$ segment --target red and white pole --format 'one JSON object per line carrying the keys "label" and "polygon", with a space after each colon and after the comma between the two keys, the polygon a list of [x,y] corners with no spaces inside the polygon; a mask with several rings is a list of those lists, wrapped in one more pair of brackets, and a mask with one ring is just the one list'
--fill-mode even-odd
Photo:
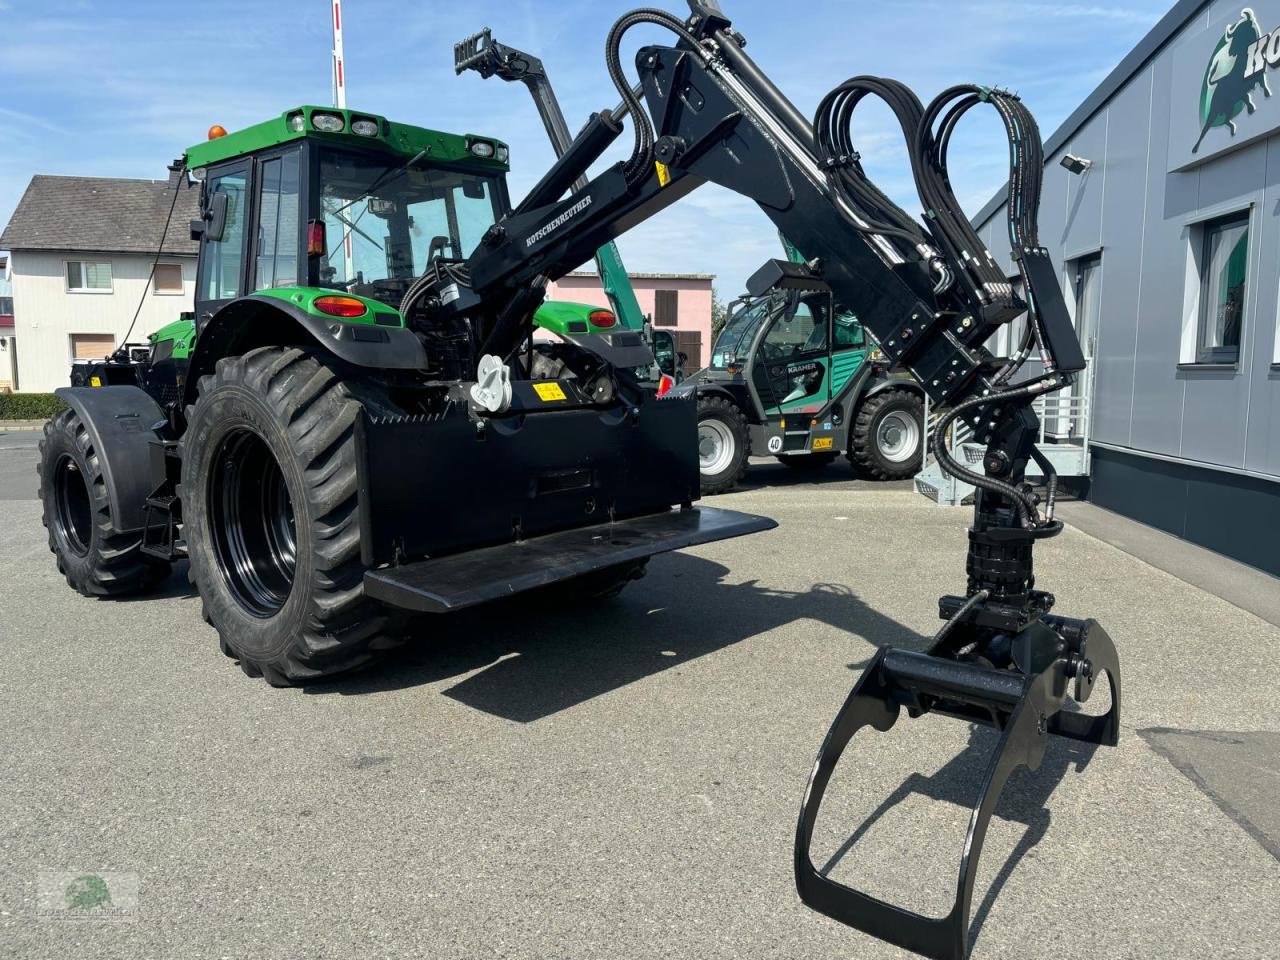
{"label": "red and white pole", "polygon": [[332,8],[333,43],[332,58],[333,103],[337,108],[345,108],[347,104],[346,95],[346,82],[343,46],[343,29],[341,5],[341,0],[331,0]]}

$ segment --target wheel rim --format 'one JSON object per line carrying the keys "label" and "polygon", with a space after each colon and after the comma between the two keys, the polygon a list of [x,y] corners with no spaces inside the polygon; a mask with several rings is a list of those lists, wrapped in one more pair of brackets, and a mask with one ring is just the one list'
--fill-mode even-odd
{"label": "wheel rim", "polygon": [[916,456],[918,450],[920,433],[919,425],[915,418],[902,411],[890,411],[881,420],[877,428],[877,446],[882,456],[891,462],[902,463]]}
{"label": "wheel rim", "polygon": [[55,466],[54,482],[55,498],[55,521],[59,538],[68,550],[80,557],[87,556],[92,536],[92,510],[87,487],[83,474],[78,465],[70,456],[64,455]]}
{"label": "wheel rim", "polygon": [[257,618],[267,618],[279,611],[291,594],[296,568],[297,550],[295,517],[284,475],[264,439],[243,427],[228,434],[215,452],[208,491],[210,531],[216,561],[233,596],[245,610]]}
{"label": "wheel rim", "polygon": [[733,434],[727,425],[720,420],[710,419],[699,422],[698,429],[698,444],[700,471],[706,475],[714,475],[724,471],[733,460],[735,446]]}

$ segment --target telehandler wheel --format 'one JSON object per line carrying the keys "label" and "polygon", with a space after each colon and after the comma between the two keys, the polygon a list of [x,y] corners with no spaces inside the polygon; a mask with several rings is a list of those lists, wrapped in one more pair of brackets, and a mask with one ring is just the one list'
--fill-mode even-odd
{"label": "telehandler wheel", "polygon": [[698,447],[701,493],[705,496],[726,493],[737,484],[745,473],[750,453],[750,438],[745,417],[739,408],[725,397],[712,395],[699,397],[697,404]]}
{"label": "telehandler wheel", "polygon": [[48,530],[49,547],[69,585],[83,595],[103,597],[126,595],[149,589],[169,575],[170,563],[141,553],[142,532],[121,533],[114,527],[108,493],[99,458],[84,424],[76,413],[66,409],[47,422],[39,446],[39,495],[43,508],[42,522]]}
{"label": "telehandler wheel", "polygon": [[850,441],[849,459],[856,470],[865,476],[881,480],[902,480],[913,476],[920,470],[924,437],[924,413],[922,401],[915,393],[902,390],[886,390],[865,400],[857,411]]}
{"label": "telehandler wheel", "polygon": [[301,684],[364,666],[399,642],[404,616],[364,597],[360,544],[355,427],[362,408],[356,394],[375,391],[376,385],[343,380],[325,361],[297,348],[266,347],[218,361],[215,374],[200,378],[198,400],[186,410],[188,427],[183,437],[181,494],[192,581],[199,591],[207,619],[218,632],[223,652],[238,659],[245,674],[262,677],[274,687]]}
{"label": "telehandler wheel", "polygon": [[776,456],[779,462],[791,468],[799,470],[817,470],[827,467],[837,459],[837,453],[818,453],[816,454],[783,454]]}

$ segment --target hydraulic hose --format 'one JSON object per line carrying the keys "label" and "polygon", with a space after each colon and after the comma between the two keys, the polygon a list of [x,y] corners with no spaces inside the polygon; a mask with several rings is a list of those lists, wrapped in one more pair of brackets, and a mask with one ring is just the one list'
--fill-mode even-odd
{"label": "hydraulic hose", "polygon": [[632,153],[624,165],[624,176],[628,187],[634,188],[652,174],[651,160],[654,141],[652,122],[626,77],[620,57],[620,46],[624,33],[639,23],[650,23],[664,27],[674,33],[695,52],[702,52],[700,42],[685,26],[681,20],[667,11],[653,8],[641,8],[625,14],[616,21],[610,30],[605,43],[606,66],[610,77],[633,119],[634,145]]}

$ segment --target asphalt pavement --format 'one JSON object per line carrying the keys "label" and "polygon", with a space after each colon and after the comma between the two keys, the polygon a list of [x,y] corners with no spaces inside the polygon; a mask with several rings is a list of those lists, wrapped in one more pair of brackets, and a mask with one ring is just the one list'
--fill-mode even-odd
{"label": "asphalt pavement", "polygon": [[[795,897],[790,866],[795,818],[813,757],[837,708],[879,643],[918,645],[936,628],[936,596],[962,589],[967,511],[940,509],[909,491],[856,482],[836,468],[817,478],[762,464],[747,488],[715,504],[774,516],[778,530],[660,558],[616,600],[569,610],[522,602],[420,623],[411,647],[369,672],[312,688],[279,690],[246,677],[220,651],[179,566],[153,599],[95,602],[67,590],[45,546],[33,474],[35,436],[0,435],[0,742],[0,943],[7,958],[370,957],[493,958],[899,958],[907,955],[808,911]],[[1015,774],[992,821],[974,899],[975,958],[1275,958],[1280,950],[1280,865],[1274,812],[1280,773],[1276,674],[1280,627],[1097,538],[1073,529],[1037,549],[1037,577],[1067,615],[1097,618],[1118,643],[1124,674],[1121,744],[1095,750],[1055,740],[1038,774]],[[870,817],[871,823],[832,875],[934,916],[946,912],[990,732],[933,716],[858,737],[837,774],[814,844],[821,862]],[[115,913],[66,910],[49,898],[87,875],[111,885]]]}

